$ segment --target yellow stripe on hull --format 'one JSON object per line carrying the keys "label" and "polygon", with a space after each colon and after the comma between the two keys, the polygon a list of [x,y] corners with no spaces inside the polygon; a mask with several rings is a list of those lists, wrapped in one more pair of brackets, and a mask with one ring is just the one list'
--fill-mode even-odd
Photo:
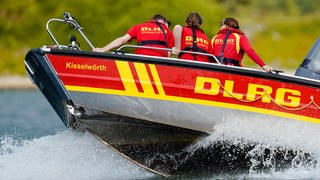
{"label": "yellow stripe on hull", "polygon": [[228,103],[212,101],[195,99],[182,97],[163,95],[158,95],[154,94],[154,95],[147,94],[134,92],[133,91],[113,90],[106,89],[100,88],[96,88],[76,86],[66,86],[67,90],[71,91],[91,93],[96,93],[114,95],[127,96],[145,98],[161,100],[177,102],[181,102],[185,103],[202,105],[219,107],[223,108],[240,110],[252,112],[274,116],[277,116],[292,119],[301,120],[307,122],[313,123],[320,124],[320,120],[315,118],[293,114],[271,110],[266,109],[247,106]]}

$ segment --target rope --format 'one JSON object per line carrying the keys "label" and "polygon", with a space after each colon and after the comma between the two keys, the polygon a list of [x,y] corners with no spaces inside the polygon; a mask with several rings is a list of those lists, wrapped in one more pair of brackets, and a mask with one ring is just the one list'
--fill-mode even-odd
{"label": "rope", "polygon": [[219,86],[229,95],[235,99],[241,102],[245,102],[247,103],[254,102],[264,97],[265,96],[269,98],[273,103],[282,108],[287,110],[294,111],[301,110],[306,108],[312,104],[317,108],[320,110],[320,106],[314,101],[314,97],[312,96],[310,96],[310,102],[305,105],[301,107],[293,108],[286,107],[282,105],[279,103],[266,92],[266,89],[264,89],[264,93],[260,96],[252,100],[248,100],[240,99],[235,96],[230,92],[226,90],[224,86],[218,81]]}
{"label": "rope", "polygon": [[317,107],[319,110],[320,108],[320,107],[314,100],[313,96],[310,97],[310,98],[316,108]]}
{"label": "rope", "polygon": [[224,90],[224,92],[228,93],[227,94],[241,102],[247,102],[245,103],[254,102],[260,99],[264,96],[264,94],[257,98],[253,100],[248,100],[240,99],[235,96],[230,92],[226,90],[224,86],[219,82],[221,81],[218,81],[219,86]]}
{"label": "rope", "polygon": [[305,105],[301,107],[293,108],[289,108],[282,105],[276,102],[275,99],[274,99],[268,94],[267,93],[267,97],[270,97],[268,98],[278,106],[282,108],[287,110],[294,111],[305,109],[307,107],[312,104],[313,101],[312,100],[308,103]]}

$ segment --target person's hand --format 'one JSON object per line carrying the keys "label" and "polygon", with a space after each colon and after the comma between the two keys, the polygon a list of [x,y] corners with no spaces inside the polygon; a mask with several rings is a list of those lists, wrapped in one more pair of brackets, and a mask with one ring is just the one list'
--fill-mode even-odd
{"label": "person's hand", "polygon": [[97,52],[105,52],[103,48],[93,48],[92,51]]}
{"label": "person's hand", "polygon": [[174,55],[178,55],[180,53],[180,49],[176,48],[177,47],[172,47],[172,54]]}
{"label": "person's hand", "polygon": [[273,68],[269,66],[265,65],[262,67],[264,71],[268,72],[272,72],[273,70]]}

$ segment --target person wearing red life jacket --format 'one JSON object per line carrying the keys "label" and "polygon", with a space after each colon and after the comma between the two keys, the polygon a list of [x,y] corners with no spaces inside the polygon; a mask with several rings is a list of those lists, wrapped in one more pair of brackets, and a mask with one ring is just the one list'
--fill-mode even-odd
{"label": "person wearing red life jacket", "polygon": [[[130,28],[126,34],[112,41],[112,42],[101,48],[93,48],[93,51],[98,52],[105,52],[129,42],[133,39],[136,39],[138,45],[159,48],[172,48],[174,44],[174,39],[172,31],[169,28],[170,23],[163,15],[157,14],[153,16],[152,20],[146,22],[141,24],[136,25]],[[152,49],[140,48],[135,49],[135,54],[139,54],[164,57],[169,57],[170,53],[168,51]]]}
{"label": "person wearing red life jacket", "polygon": [[200,28],[204,19],[201,16],[198,12],[191,12],[187,17],[185,22],[185,26],[183,27],[180,25],[175,25],[173,32],[175,40],[175,45],[172,49],[172,54],[177,55],[181,59],[185,59],[205,62],[209,62],[209,57],[211,56],[199,55],[181,52],[182,51],[187,51],[205,53],[210,54],[211,52],[211,48],[210,41],[202,29]]}
{"label": "person wearing red life jacket", "polygon": [[244,53],[245,53],[257,64],[266,72],[272,72],[272,67],[266,65],[263,61],[254,50],[251,46],[249,40],[245,35],[240,29],[238,22],[235,18],[229,18],[224,19],[221,24],[220,30],[217,35],[213,37],[211,41],[212,49],[212,54],[218,58],[222,64],[234,66],[242,66],[242,61]]}

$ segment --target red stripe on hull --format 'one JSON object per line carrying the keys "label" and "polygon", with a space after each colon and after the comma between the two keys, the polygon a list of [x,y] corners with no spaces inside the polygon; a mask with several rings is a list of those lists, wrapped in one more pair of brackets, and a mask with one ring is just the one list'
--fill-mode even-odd
{"label": "red stripe on hull", "polygon": [[134,77],[134,81],[138,90],[138,92],[144,92],[140,81],[138,75],[134,66],[133,62],[129,62],[129,66],[132,73],[133,79]]}
{"label": "red stripe on hull", "polygon": [[49,54],[48,57],[51,63],[54,67],[59,76],[64,83],[66,85],[79,86],[83,86],[97,88],[101,88],[119,90],[125,90],[118,71],[115,61],[110,61],[102,59],[95,58],[81,57],[74,57],[55,55]]}
{"label": "red stripe on hull", "polygon": [[149,66],[147,65],[145,65],[146,67],[147,72],[151,82],[152,86],[154,90],[155,95],[156,94],[159,94],[159,92],[156,86],[155,81],[152,74]]}

